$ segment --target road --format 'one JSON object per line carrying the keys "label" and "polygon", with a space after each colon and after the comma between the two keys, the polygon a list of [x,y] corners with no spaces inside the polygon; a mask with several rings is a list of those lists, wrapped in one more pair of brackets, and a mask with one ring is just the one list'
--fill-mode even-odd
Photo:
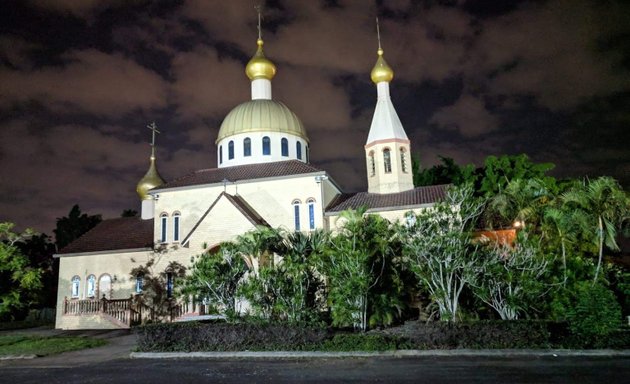
{"label": "road", "polygon": [[609,384],[630,382],[630,358],[608,357],[539,357],[521,358],[441,357],[423,357],[419,358],[366,358],[287,360],[197,360],[189,359],[169,360],[147,359],[120,359],[79,365],[67,364],[45,365],[40,362],[18,361],[0,366],[0,383],[22,384],[87,383],[199,383],[203,382],[220,383],[534,383],[602,383]]}

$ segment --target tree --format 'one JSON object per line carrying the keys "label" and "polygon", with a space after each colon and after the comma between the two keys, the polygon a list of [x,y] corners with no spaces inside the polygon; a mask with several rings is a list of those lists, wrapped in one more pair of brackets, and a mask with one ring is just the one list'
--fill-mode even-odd
{"label": "tree", "polygon": [[529,227],[536,227],[542,218],[544,209],[549,205],[553,198],[553,194],[549,185],[546,185],[543,179],[536,178],[520,179],[510,180],[505,187],[489,199],[486,210],[484,214],[486,224],[492,227],[497,224],[495,221],[498,216],[498,228],[503,227],[512,226],[514,222],[519,226],[527,225]]}
{"label": "tree", "polygon": [[540,253],[540,249],[537,243],[529,239],[527,235],[521,232],[517,244],[513,247],[507,244],[488,244],[485,250],[485,258],[477,264],[479,273],[472,284],[473,292],[477,297],[496,311],[503,320],[516,320],[523,314],[527,314],[536,302],[540,301],[546,292],[542,279],[547,272],[548,262]]}
{"label": "tree", "polygon": [[55,246],[48,235],[44,234],[36,234],[25,238],[15,244],[23,255],[29,260],[29,266],[33,268],[40,269],[42,273],[41,278],[42,288],[39,292],[37,299],[37,306],[52,308],[56,306],[59,265],[59,259],[53,257],[55,250]]}
{"label": "tree", "polygon": [[28,229],[22,233],[17,233],[13,232],[14,224],[6,222],[0,223],[0,278],[3,283],[0,287],[0,318],[7,318],[14,319],[17,311],[26,308],[34,302],[37,292],[42,287],[41,280],[42,273],[41,269],[29,266],[29,260],[20,251],[16,244],[21,241],[34,235],[33,231]]}
{"label": "tree", "polygon": [[237,293],[241,281],[247,270],[244,259],[237,253],[238,244],[225,242],[215,251],[205,253],[195,259],[191,268],[191,272],[185,279],[183,293],[191,296],[198,301],[203,301],[213,306],[225,315],[228,320],[233,320],[238,316],[239,310],[238,306],[239,300]]}
{"label": "tree", "polygon": [[413,176],[414,186],[422,186],[444,184],[451,184],[460,185],[465,183],[474,181],[475,166],[471,164],[463,166],[457,165],[453,159],[448,157],[438,156],[441,163],[430,168],[422,169],[418,159],[414,158],[412,163],[413,171]]}
{"label": "tree", "polygon": [[[397,239],[397,235],[392,226],[386,219],[375,215],[365,215],[365,209],[343,211],[339,217],[345,222],[336,235],[332,237],[318,265],[318,270],[327,277],[328,299],[334,325],[343,326],[351,325],[365,331],[369,325],[370,314],[375,312],[375,305],[379,304],[380,312],[386,311],[394,314],[390,317],[380,313],[379,319],[373,318],[376,325],[400,314],[402,303],[400,299],[402,283],[398,276],[397,265],[395,261],[398,257],[394,253],[392,245]],[[389,285],[378,285],[387,280]]]}
{"label": "tree", "polygon": [[57,218],[56,225],[56,229],[53,231],[55,235],[57,249],[60,250],[85,233],[102,221],[101,215],[88,215],[84,213],[82,214],[78,205],[74,205],[70,211],[67,217]]}
{"label": "tree", "polygon": [[601,177],[594,180],[586,180],[563,194],[563,199],[570,209],[580,209],[588,218],[591,228],[595,230],[595,244],[598,254],[598,260],[593,281],[593,285],[597,281],[601,268],[604,246],[615,251],[619,250],[616,238],[618,231],[630,215],[630,199],[615,180],[609,177]]}
{"label": "tree", "polygon": [[411,213],[409,223],[404,231],[406,241],[403,245],[403,253],[410,269],[421,284],[420,288],[429,291],[432,301],[436,303],[442,320],[457,321],[460,296],[464,287],[475,280],[475,269],[478,263],[479,256],[475,249],[471,247],[471,231],[483,207],[483,202],[473,196],[473,190],[471,185],[449,189],[444,201],[424,210],[416,215]]}
{"label": "tree", "polygon": [[163,271],[156,271],[155,267],[162,254],[151,258],[145,265],[134,268],[130,271],[130,277],[134,280],[138,278],[142,278],[142,293],[138,298],[142,304],[150,310],[154,319],[162,318],[170,314],[173,304],[175,294],[174,289],[176,281],[184,279],[186,272],[186,268],[178,262],[171,261]]}
{"label": "tree", "polygon": [[488,197],[492,197],[502,191],[508,185],[510,181],[519,179],[524,180],[533,178],[542,180],[543,184],[548,185],[553,183],[553,178],[545,175],[546,173],[555,167],[552,163],[534,163],[524,154],[514,156],[504,155],[499,157],[493,156],[489,156],[485,159],[483,168],[477,170],[478,178],[476,189],[478,194]]}

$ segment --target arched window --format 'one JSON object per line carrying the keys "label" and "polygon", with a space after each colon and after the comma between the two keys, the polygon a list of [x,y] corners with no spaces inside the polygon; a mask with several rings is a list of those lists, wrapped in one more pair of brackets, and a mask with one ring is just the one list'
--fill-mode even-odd
{"label": "arched window", "polygon": [[166,283],[167,297],[170,298],[172,297],[173,293],[174,284],[173,273],[169,272],[167,272],[166,275],[166,279],[167,279]]}
{"label": "arched window", "polygon": [[301,142],[297,141],[296,144],[296,151],[297,159],[302,160],[302,149]]}
{"label": "arched window", "polygon": [[173,242],[178,242],[180,239],[180,216],[181,216],[179,212],[177,212],[173,214]]}
{"label": "arched window", "polygon": [[100,276],[98,286],[98,292],[99,298],[105,298],[109,299],[111,298],[112,288],[112,279],[110,275],[108,274],[104,274]]}
{"label": "arched window", "polygon": [[294,221],[295,231],[300,231],[300,201],[298,200],[294,200],[292,204],[293,204],[294,210]]}
{"label": "arched window", "polygon": [[87,290],[86,295],[89,299],[95,297],[96,289],[96,277],[93,275],[89,275],[86,280],[87,284]]}
{"label": "arched window", "polygon": [[270,155],[271,153],[270,143],[270,139],[268,136],[264,136],[262,140],[262,147],[263,155]]}
{"label": "arched window", "polygon": [[229,141],[228,146],[228,159],[230,160],[234,159],[234,141]]}
{"label": "arched window", "polygon": [[71,295],[72,298],[77,298],[79,297],[80,283],[80,277],[78,276],[74,276],[71,281],[72,282]]}
{"label": "arched window", "polygon": [[161,224],[160,233],[160,242],[162,243],[166,243],[167,241],[167,234],[168,220],[168,216],[165,212],[160,215],[160,226]]}
{"label": "arched window", "polygon": [[143,277],[142,275],[138,275],[137,277],[136,275],[135,292],[138,293],[142,293],[143,289]]}
{"label": "arched window", "polygon": [[288,157],[289,155],[288,145],[288,141],[286,138],[282,138],[281,141],[281,155],[285,157]]}
{"label": "arched window", "polygon": [[245,138],[243,144],[243,149],[245,158],[246,157],[251,156],[251,139],[249,138]]}
{"label": "arched window", "polygon": [[219,164],[222,164],[223,160],[222,150],[222,146],[219,146]]}
{"label": "arched window", "polygon": [[315,214],[314,210],[315,204],[315,200],[311,198],[307,200],[309,216],[309,229],[311,230],[315,229]]}
{"label": "arched window", "polygon": [[369,162],[370,176],[375,176],[376,171],[375,166],[374,151],[370,151],[369,154]]}
{"label": "arched window", "polygon": [[406,154],[405,149],[406,148],[402,147],[400,149],[400,155],[401,165],[403,173],[407,173]]}
{"label": "arched window", "polygon": [[391,173],[391,155],[390,150],[389,148],[385,148],[383,151],[384,167],[385,173]]}

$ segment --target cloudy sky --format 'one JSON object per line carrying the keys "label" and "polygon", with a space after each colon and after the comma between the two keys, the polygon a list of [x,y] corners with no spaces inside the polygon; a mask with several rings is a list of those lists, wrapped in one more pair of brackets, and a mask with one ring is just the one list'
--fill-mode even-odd
{"label": "cloudy sky", "polygon": [[[412,144],[412,150],[426,167],[438,163],[438,155],[453,157],[459,162],[480,164],[487,155],[527,153],[534,161],[556,163],[555,176],[614,175],[627,190],[630,186],[630,4],[622,1],[574,0],[526,1],[500,0],[466,1],[274,0],[265,3],[263,30],[266,54],[279,68],[273,83],[274,97],[288,105],[303,121],[311,139],[311,162],[329,171],[347,192],[366,188],[363,149],[377,95],[368,75],[376,59],[375,17],[379,15],[385,57],[396,73],[391,86],[392,98]],[[256,49],[256,0],[223,1],[203,0],[156,1],[140,0],[3,0],[0,9],[0,221],[12,221],[50,234],[56,218],[66,215],[75,202],[87,213],[116,217],[124,209],[140,209],[134,186],[148,168],[150,132],[145,125],[154,119],[163,133],[158,138],[158,168],[167,181],[197,169],[216,167],[215,139],[222,120],[230,109],[249,98],[249,85],[243,67]]]}

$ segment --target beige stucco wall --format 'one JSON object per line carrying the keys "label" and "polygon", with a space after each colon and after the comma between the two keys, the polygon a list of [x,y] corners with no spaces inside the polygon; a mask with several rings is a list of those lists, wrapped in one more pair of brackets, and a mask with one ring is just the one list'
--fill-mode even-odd
{"label": "beige stucco wall", "polygon": [[79,276],[80,280],[79,299],[87,299],[87,279],[89,275],[94,274],[97,282],[96,286],[97,296],[102,297],[98,284],[101,276],[107,273],[111,278],[111,290],[109,294],[112,299],[118,299],[129,298],[135,290],[135,279],[131,278],[130,271],[137,266],[144,265],[150,259],[152,252],[144,250],[132,252],[91,254],[60,257],[56,319],[56,328],[69,329],[79,329],[76,327],[95,328],[100,328],[103,323],[96,316],[89,319],[75,319],[80,316],[63,316],[63,304],[65,298],[71,299],[72,277]]}
{"label": "beige stucco wall", "polygon": [[[431,207],[433,204],[427,204],[425,205],[391,209],[369,210],[365,213],[367,215],[372,214],[376,214],[388,220],[393,223],[397,221],[404,222],[405,216],[408,212],[412,212],[416,214]],[[328,214],[326,217],[328,224],[333,231],[337,230],[344,225],[344,219],[340,217],[340,212],[335,214]]]}
{"label": "beige stucco wall", "polygon": [[[384,194],[387,193],[395,193],[413,189],[412,162],[410,156],[410,151],[409,144],[393,140],[390,142],[378,142],[365,148],[368,186],[368,192]],[[385,171],[383,152],[387,147],[390,151],[391,167],[391,172],[387,173]],[[370,153],[374,152],[374,159],[375,173],[372,175]],[[404,153],[404,168],[401,159],[401,153]]]}

